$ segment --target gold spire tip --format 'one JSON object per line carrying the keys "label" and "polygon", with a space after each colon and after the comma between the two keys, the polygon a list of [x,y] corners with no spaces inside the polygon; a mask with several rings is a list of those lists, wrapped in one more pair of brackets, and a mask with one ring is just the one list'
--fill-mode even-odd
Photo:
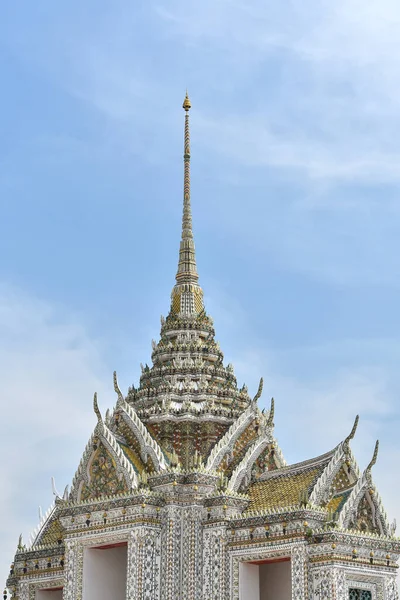
{"label": "gold spire tip", "polygon": [[187,113],[189,111],[191,107],[191,103],[188,94],[187,90],[186,93],[184,101],[182,106]]}

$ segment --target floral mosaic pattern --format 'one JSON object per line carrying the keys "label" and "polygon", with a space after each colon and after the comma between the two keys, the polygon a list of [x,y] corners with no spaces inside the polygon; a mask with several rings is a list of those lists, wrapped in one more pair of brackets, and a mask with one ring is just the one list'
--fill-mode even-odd
{"label": "floral mosaic pattern", "polygon": [[126,492],[128,491],[126,483],[122,473],[117,473],[116,465],[114,460],[105,448],[103,444],[100,443],[93,456],[89,465],[89,484],[84,483],[81,492],[81,500],[95,499],[104,495],[114,495]]}

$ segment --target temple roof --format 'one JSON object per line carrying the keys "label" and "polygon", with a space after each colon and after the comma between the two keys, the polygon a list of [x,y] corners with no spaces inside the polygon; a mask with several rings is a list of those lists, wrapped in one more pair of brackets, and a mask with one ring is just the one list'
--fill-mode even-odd
{"label": "temple roof", "polygon": [[248,492],[250,499],[249,511],[253,511],[273,509],[294,506],[300,504],[305,492],[307,493],[307,499],[311,494],[312,490],[318,479],[331,460],[334,454],[334,450],[321,456],[272,471],[268,471],[259,477],[259,479],[249,487]]}
{"label": "temple roof", "polygon": [[[34,533],[31,548],[46,551],[50,547],[62,549],[64,534],[86,528],[108,526],[108,519],[124,519],[126,514],[113,516],[117,506],[138,505],[143,516],[150,497],[159,507],[166,503],[192,502],[197,508],[201,502],[221,520],[240,513],[244,520],[255,518],[265,519],[274,514],[288,519],[300,508],[317,509],[319,523],[330,528],[393,536],[395,527],[390,527],[378,492],[371,478],[371,470],[377,459],[378,442],[368,467],[361,473],[349,447],[357,429],[358,415],[348,436],[332,450],[314,458],[287,466],[274,434],[274,399],[269,410],[260,410],[258,402],[264,386],[261,378],[257,393],[251,398],[246,387],[238,388],[232,365],[224,365],[222,352],[216,340],[212,318],[206,312],[198,279],[192,223],[190,184],[189,98],[187,93],[183,105],[185,112],[183,217],[176,282],[172,290],[170,312],[161,321],[160,340],[152,343],[152,364],[143,366],[139,386],[130,388],[125,397],[120,390],[114,372],[114,389],[118,397],[114,409],[103,418],[98,407],[96,393],[93,402],[97,423],[84,451],[69,493],[67,488],[62,498],[53,490],[56,500]],[[19,542],[17,553],[18,561],[28,549]],[[91,505],[102,504],[94,512],[93,520],[90,515]],[[25,575],[27,567],[21,566],[19,573]]]}
{"label": "temple roof", "polygon": [[[226,432],[238,416],[249,407],[251,400],[245,385],[239,390],[232,365],[225,365],[223,353],[215,337],[213,321],[205,308],[197,270],[192,218],[190,180],[190,143],[189,112],[191,104],[187,93],[183,103],[185,112],[184,135],[184,169],[182,226],[176,281],[172,291],[170,309],[166,318],[162,317],[160,339],[152,342],[152,365],[141,365],[142,371],[138,388],[132,385],[125,400],[149,428],[152,434],[168,455],[176,452],[181,458],[184,465],[188,466],[195,447],[205,460],[214,445]],[[171,425],[175,435],[171,436]]]}

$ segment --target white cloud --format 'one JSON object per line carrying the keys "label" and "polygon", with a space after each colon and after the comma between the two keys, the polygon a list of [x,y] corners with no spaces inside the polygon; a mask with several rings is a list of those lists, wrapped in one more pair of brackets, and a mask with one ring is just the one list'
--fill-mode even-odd
{"label": "white cloud", "polygon": [[398,166],[400,158],[400,150],[390,153],[379,149],[360,152],[363,143],[370,145],[371,139],[367,129],[349,142],[349,134],[341,128],[335,130],[333,121],[329,130],[325,124],[325,132],[318,131],[311,135],[305,127],[301,132],[298,127],[292,129],[286,125],[285,130],[274,134],[277,123],[272,121],[266,114],[254,114],[250,115],[231,114],[229,117],[223,116],[208,117],[204,115],[196,115],[196,128],[199,132],[202,140],[211,144],[212,149],[222,155],[235,159],[244,166],[266,167],[266,166],[297,171],[299,176],[307,175],[311,179],[325,179],[344,182],[398,182],[400,178]]}
{"label": "white cloud", "polygon": [[100,344],[90,338],[76,319],[66,316],[62,310],[3,286],[0,290],[0,367],[2,422],[0,479],[3,483],[0,504],[2,517],[0,562],[1,572],[5,576],[15,551],[19,533],[23,532],[26,540],[28,535],[37,524],[39,503],[45,511],[52,501],[50,478],[54,474],[59,489],[70,482],[95,421],[92,409],[93,392],[97,390],[104,402],[104,390],[110,391],[111,385],[105,385],[103,378],[106,374],[100,356]]}
{"label": "white cloud", "polygon": [[209,2],[194,4],[169,3],[158,12],[173,35],[199,46],[211,44],[221,63],[227,66],[225,75],[243,87],[243,105],[235,110],[224,101],[224,116],[213,107],[213,117],[205,116],[201,124],[205,140],[210,139],[211,147],[235,158],[244,165],[269,166],[296,171],[313,179],[325,179],[333,181],[398,182],[400,153],[395,132],[399,130],[400,79],[396,58],[400,49],[400,9],[398,4],[389,0],[365,3],[355,0],[317,3],[310,1],[289,3],[257,2],[250,6],[242,2]]}

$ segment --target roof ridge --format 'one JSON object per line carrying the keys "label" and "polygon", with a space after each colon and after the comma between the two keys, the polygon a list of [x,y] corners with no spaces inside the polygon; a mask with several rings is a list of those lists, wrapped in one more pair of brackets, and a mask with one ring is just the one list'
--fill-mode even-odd
{"label": "roof ridge", "polygon": [[337,448],[336,446],[334,449],[322,455],[296,463],[282,467],[276,470],[268,471],[262,475],[260,477],[257,481],[264,481],[271,478],[276,477],[280,475],[285,475],[289,473],[295,473],[300,470],[304,467],[313,467],[317,466],[332,457]]}

